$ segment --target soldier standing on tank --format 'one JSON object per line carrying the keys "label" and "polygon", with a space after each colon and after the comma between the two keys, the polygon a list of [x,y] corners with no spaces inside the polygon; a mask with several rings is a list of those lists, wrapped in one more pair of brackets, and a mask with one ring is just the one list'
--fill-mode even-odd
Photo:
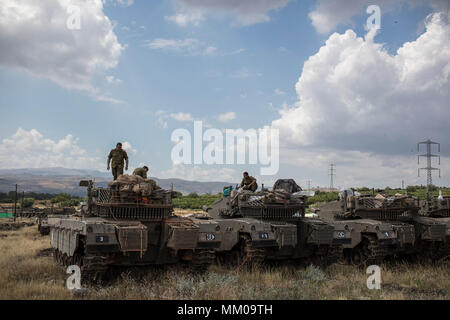
{"label": "soldier standing on tank", "polygon": [[128,156],[126,152],[126,151],[122,149],[122,143],[118,142],[120,143],[117,143],[116,148],[111,150],[108,157],[107,164],[107,170],[111,169],[110,168],[110,161],[111,163],[112,173],[114,177],[114,180],[117,180],[118,176],[122,175],[124,170],[124,159],[126,163],[125,170],[127,172],[129,163]]}
{"label": "soldier standing on tank", "polygon": [[147,173],[149,170],[150,169],[146,166],[145,166],[141,168],[137,168],[133,171],[133,175],[141,176],[142,178],[147,179]]}
{"label": "soldier standing on tank", "polygon": [[242,181],[240,185],[240,188],[243,188],[243,190],[249,190],[253,192],[255,192],[257,189],[258,188],[257,181],[254,177],[250,176],[249,176],[248,172],[244,172]]}

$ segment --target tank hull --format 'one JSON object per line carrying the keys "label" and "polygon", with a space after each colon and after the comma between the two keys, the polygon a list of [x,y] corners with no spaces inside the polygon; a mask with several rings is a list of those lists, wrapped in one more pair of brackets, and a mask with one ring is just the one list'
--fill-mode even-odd
{"label": "tank hull", "polygon": [[[339,200],[321,206],[319,213],[320,217],[336,226],[340,226],[349,231],[351,240],[349,243],[344,243],[342,255],[347,263],[355,264],[380,263],[389,256],[414,254],[417,251],[415,226],[411,223],[400,221],[381,220],[354,218],[338,218],[342,216],[342,204]],[[336,242],[339,239],[335,238]]]}

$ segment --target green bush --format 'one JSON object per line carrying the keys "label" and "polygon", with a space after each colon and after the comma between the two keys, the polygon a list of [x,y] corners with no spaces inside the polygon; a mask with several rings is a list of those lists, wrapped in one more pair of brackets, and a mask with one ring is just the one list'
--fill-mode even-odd
{"label": "green bush", "polygon": [[33,205],[35,200],[32,198],[24,198],[26,199],[22,199],[24,200],[20,202],[24,209],[25,208],[31,208]]}
{"label": "green bush", "polygon": [[317,191],[313,197],[308,197],[307,202],[308,205],[311,205],[317,203],[327,202],[334,201],[338,199],[338,192],[325,192]]}
{"label": "green bush", "polygon": [[69,201],[72,199],[71,195],[63,193],[59,193],[55,198],[51,199],[51,202],[54,203],[60,203],[64,202]]}
{"label": "green bush", "polygon": [[193,192],[191,193],[190,193],[186,196],[189,198],[199,198],[200,197],[197,193]]}
{"label": "green bush", "polygon": [[184,195],[180,192],[174,192],[174,198],[179,198],[183,196]]}

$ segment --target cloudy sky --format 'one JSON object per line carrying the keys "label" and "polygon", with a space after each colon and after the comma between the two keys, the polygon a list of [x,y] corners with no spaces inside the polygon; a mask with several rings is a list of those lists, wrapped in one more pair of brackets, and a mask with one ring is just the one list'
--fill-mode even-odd
{"label": "cloudy sky", "polygon": [[[0,0],[0,168],[32,168],[57,166],[106,170],[106,156],[119,140],[129,152],[132,168],[146,163],[154,176],[206,181],[211,180],[238,181],[244,168],[268,185],[278,178],[294,177],[303,187],[309,179],[313,185],[328,186],[328,165],[333,162],[337,167],[336,185],[342,187],[355,186],[398,187],[404,179],[406,184],[425,183],[425,173],[417,177],[417,142],[430,138],[441,143],[441,160],[442,178],[433,180],[439,185],[450,185],[450,17],[448,0],[345,0],[151,0]],[[259,165],[174,165],[171,160],[171,134],[175,129],[184,128],[192,132],[194,120],[202,120],[205,128],[238,129],[277,128],[280,133],[280,170],[276,176],[260,176]],[[367,30],[367,7],[373,3],[381,7],[381,29],[376,32]]]}

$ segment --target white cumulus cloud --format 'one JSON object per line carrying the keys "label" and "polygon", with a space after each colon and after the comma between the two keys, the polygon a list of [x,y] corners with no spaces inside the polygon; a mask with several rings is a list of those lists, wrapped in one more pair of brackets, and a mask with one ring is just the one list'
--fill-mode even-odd
{"label": "white cumulus cloud", "polygon": [[[425,23],[427,30],[414,41],[405,43],[395,54],[389,54],[382,44],[375,43],[373,30],[364,38],[359,37],[351,29],[342,34],[336,33],[330,36],[323,47],[306,61],[296,87],[298,101],[295,105],[280,111],[280,118],[272,122],[273,127],[278,128],[280,132],[282,155],[285,159],[295,159],[293,155],[286,156],[287,149],[298,154],[297,158],[306,157],[317,152],[325,159],[321,170],[326,170],[324,163],[334,162],[337,157],[344,164],[345,172],[358,171],[360,176],[366,175],[359,183],[364,183],[372,179],[392,181],[393,177],[408,176],[412,181],[417,173],[417,165],[408,159],[414,159],[416,142],[430,138],[450,146],[450,128],[447,123],[450,118],[450,34],[449,16],[446,11],[428,16]],[[359,162],[346,163],[342,155],[359,159]],[[402,169],[397,171],[394,163],[406,162],[404,166],[396,165]],[[443,156],[448,156],[450,151],[443,149]],[[316,157],[311,156],[315,163],[320,163]],[[366,167],[367,162],[374,166]]]}
{"label": "white cumulus cloud", "polygon": [[122,80],[117,78],[113,76],[106,76],[106,79],[109,84],[117,85],[122,83],[123,82]]}
{"label": "white cumulus cloud", "polygon": [[128,7],[133,5],[134,4],[134,0],[103,0],[103,3],[109,3],[116,6],[118,5],[122,7]]}
{"label": "white cumulus cloud", "polygon": [[318,0],[316,8],[310,12],[309,16],[313,25],[319,33],[328,33],[333,31],[338,25],[348,25],[352,23],[352,18],[356,15],[360,14],[365,15],[367,7],[370,5],[376,5],[380,6],[382,15],[395,9],[399,9],[403,5],[415,6],[418,5],[428,5],[437,11],[447,11],[449,8],[449,0],[379,0],[375,2],[368,0],[347,0],[343,1],[331,0]]}
{"label": "white cumulus cloud", "polygon": [[34,129],[29,131],[19,128],[16,133],[9,137],[2,140],[0,144],[0,168],[39,168],[58,167],[88,169],[104,169],[103,160],[96,157],[89,156],[87,152],[78,145],[79,140],[70,134],[57,141],[44,137],[41,133]]}
{"label": "white cumulus cloud", "polygon": [[228,112],[221,114],[218,116],[218,120],[221,122],[225,123],[235,119],[236,117],[236,116],[235,112]]}
{"label": "white cumulus cloud", "polygon": [[135,155],[137,152],[137,150],[133,148],[131,144],[127,141],[122,143],[122,147],[128,154],[129,155]]}
{"label": "white cumulus cloud", "polygon": [[[103,4],[101,0],[77,0],[73,1],[65,0],[48,0],[44,1],[26,0],[2,0],[0,8],[0,44],[1,48],[0,61],[0,66],[25,70],[38,77],[49,79],[66,88],[84,90],[94,95],[99,95],[98,91],[93,84],[95,77],[116,66],[122,51],[124,47],[119,43],[113,29],[113,24],[103,11]],[[77,21],[76,14],[79,10],[80,29],[71,30],[67,26],[69,22]],[[73,7],[79,9],[73,11]]]}
{"label": "white cumulus cloud", "polygon": [[145,46],[153,50],[160,50],[182,54],[190,56],[209,55],[216,54],[217,48],[213,46],[208,45],[196,39],[192,38],[178,39],[173,39],[157,38],[153,40],[149,40],[145,41]]}
{"label": "white cumulus cloud", "polygon": [[171,21],[178,22],[179,25],[185,26],[190,23],[195,25],[199,23],[203,20],[206,13],[217,14],[223,13],[233,15],[239,25],[246,26],[270,21],[269,12],[278,10],[286,6],[291,0],[229,0],[225,1],[221,0],[173,0],[180,12],[171,18]]}
{"label": "white cumulus cloud", "polygon": [[278,88],[277,87],[274,91],[275,94],[278,95],[284,95],[287,93]]}
{"label": "white cumulus cloud", "polygon": [[188,121],[193,121],[194,119],[190,113],[186,113],[181,112],[177,113],[173,113],[169,115],[171,118],[177,121],[183,121],[181,122]]}
{"label": "white cumulus cloud", "polygon": [[188,165],[176,164],[178,165],[173,165],[170,169],[162,172],[161,176],[169,178],[175,178],[193,181],[204,181],[208,182],[215,181],[225,181],[223,182],[233,181],[240,178],[240,174],[236,170],[229,168],[216,168],[209,166],[202,166]]}
{"label": "white cumulus cloud", "polygon": [[[320,51],[305,62],[301,76],[296,85],[299,101],[293,108],[282,110],[280,118],[272,124],[277,127],[297,145],[311,145],[319,143],[334,144],[343,144],[347,147],[363,147],[359,141],[372,142],[409,140],[413,132],[432,132],[438,129],[445,133],[449,131],[446,119],[450,118],[450,109],[448,103],[450,96],[450,27],[445,13],[431,15],[427,20],[427,31],[415,41],[404,44],[395,55],[390,55],[381,44],[374,43],[372,31],[365,39],[358,37],[353,31],[349,30],[343,34],[332,34]],[[386,132],[390,132],[391,137],[386,137]]]}
{"label": "white cumulus cloud", "polygon": [[165,20],[172,22],[182,27],[188,27],[186,26],[191,25],[198,26],[204,19],[203,12],[199,11],[192,11],[190,12],[182,13],[178,13],[172,16],[165,16]]}

